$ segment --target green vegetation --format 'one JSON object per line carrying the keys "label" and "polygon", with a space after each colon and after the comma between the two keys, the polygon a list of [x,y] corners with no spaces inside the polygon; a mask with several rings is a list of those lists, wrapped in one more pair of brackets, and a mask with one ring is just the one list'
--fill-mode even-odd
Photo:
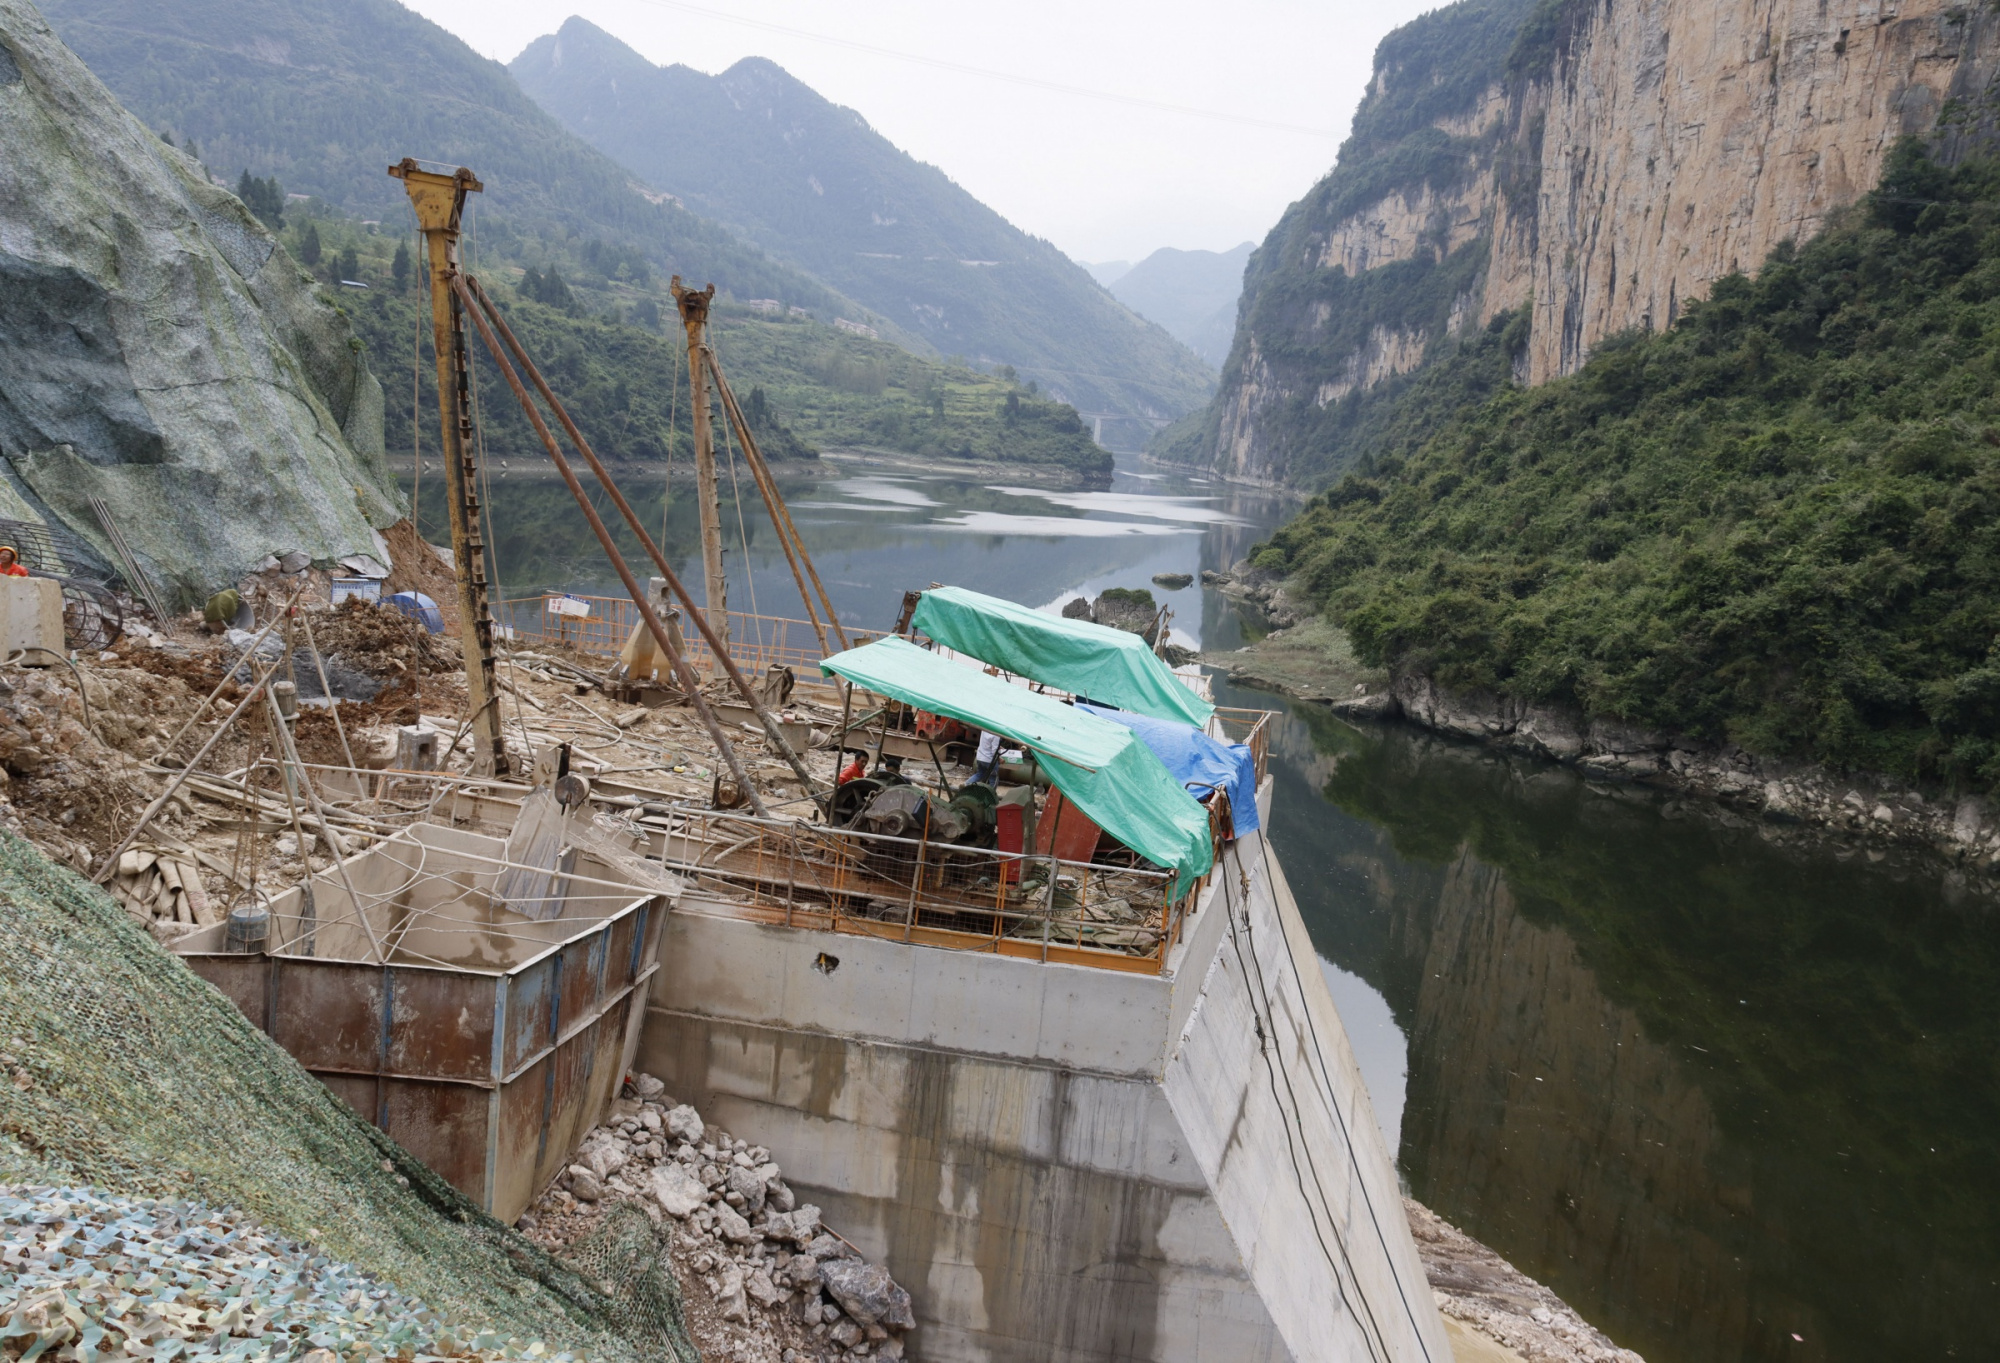
{"label": "green vegetation", "polygon": [[[236,195],[252,213],[273,232],[283,229],[283,211],[286,200],[283,188],[275,177],[261,179],[252,176],[246,169],[241,175],[235,189]],[[188,144],[188,155],[199,157],[191,139]]]}
{"label": "green vegetation", "polygon": [[[1109,477],[1112,456],[1094,443],[1073,408],[1039,398],[1013,381],[916,357],[888,342],[847,334],[804,317],[756,312],[718,301],[710,334],[761,446],[772,459],[811,459],[821,447],[868,447],[938,458],[1062,466],[1093,482]],[[556,271],[499,267],[479,270],[518,335],[600,454],[629,462],[691,456],[692,428],[684,340],[672,302],[621,281],[591,295],[612,299],[604,314],[592,315]],[[413,278],[398,288],[394,261],[405,240],[349,219],[307,216],[325,205],[295,205],[286,243],[304,260],[303,242],[318,241],[327,283],[363,340],[387,394],[386,439],[390,451],[410,451],[413,382],[423,450],[435,453],[435,409],[427,301]],[[480,359],[482,426],[490,458],[543,462],[539,440],[489,360]],[[367,285],[366,289],[336,287],[343,278]]]}
{"label": "green vegetation", "polygon": [[[1343,265],[1323,263],[1329,236],[1343,220],[1398,193],[1414,201],[1425,190],[1444,195],[1497,165],[1501,191],[1516,200],[1538,185],[1539,125],[1517,130],[1503,124],[1448,132],[1438,124],[1470,119],[1488,91],[1509,81],[1508,54],[1531,9],[1531,0],[1460,0],[1393,31],[1376,50],[1375,76],[1333,170],[1288,210],[1248,262],[1234,345],[1223,368],[1220,392],[1201,423],[1165,428],[1148,446],[1152,455],[1177,462],[1206,462],[1215,456],[1222,414],[1248,380],[1290,397],[1259,399],[1257,434],[1260,464],[1298,486],[1320,486],[1352,464],[1384,420],[1379,409],[1394,402],[1393,389],[1378,385],[1364,395],[1321,406],[1321,385],[1348,372],[1380,336],[1417,338],[1430,362],[1454,345],[1447,332],[1466,297],[1476,297],[1491,253],[1488,231],[1452,249],[1442,227],[1425,233],[1412,256],[1350,276]],[[1249,372],[1254,339],[1257,374]]]}
{"label": "green vegetation", "polygon": [[[1946,172],[1910,142],[1895,150],[1879,190],[1806,247],[1780,246],[1756,278],[1726,276],[1666,334],[1613,338],[1578,375],[1528,391],[1512,386],[1450,417],[1435,433],[1363,463],[1255,554],[1258,565],[1295,574],[1371,662],[1665,730],[1734,741],[1750,749],[1988,792],[2000,789],[2000,239],[2000,165],[1988,160]],[[1456,367],[1462,380],[1482,362],[1476,343]]]}
{"label": "green vegetation", "polygon": [[508,67],[529,94],[600,150],[698,211],[745,233],[777,258],[793,261],[942,352],[971,353],[985,365],[1009,364],[1044,387],[1090,409],[1175,417],[1204,402],[1214,379],[1208,367],[1164,331],[1130,313],[1052,245],[1013,226],[938,170],[900,151],[851,110],[835,106],[770,61],[748,58],[715,77],[678,65],[657,67],[617,39],[578,17],[531,45]]}

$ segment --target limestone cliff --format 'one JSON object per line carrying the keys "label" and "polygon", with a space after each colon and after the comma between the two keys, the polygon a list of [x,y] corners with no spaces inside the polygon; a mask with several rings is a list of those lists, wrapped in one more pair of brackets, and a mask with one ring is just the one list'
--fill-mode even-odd
{"label": "limestone cliff", "polygon": [[318,561],[379,551],[373,529],[397,521],[401,499],[383,461],[381,392],[344,317],[235,198],[124,110],[51,31],[29,0],[0,0],[0,477],[43,519],[60,521],[113,562],[88,497],[102,497],[156,583],[182,601],[197,600],[272,553],[305,552]]}
{"label": "limestone cliff", "polygon": [[1456,338],[1525,307],[1529,323],[1515,334],[1512,378],[1535,384],[1576,370],[1601,339],[1627,329],[1667,326],[1720,275],[1755,268],[1779,241],[1804,239],[1875,184],[1887,149],[1902,135],[1930,136],[1948,159],[1984,140],[1996,105],[1991,83],[2000,64],[2000,15],[1939,0],[1544,0],[1532,10],[1517,0],[1462,0],[1390,35],[1335,170],[1289,211],[1251,261],[1235,344],[1201,439],[1180,448],[1234,477],[1270,482],[1325,482],[1369,444],[1362,406]]}

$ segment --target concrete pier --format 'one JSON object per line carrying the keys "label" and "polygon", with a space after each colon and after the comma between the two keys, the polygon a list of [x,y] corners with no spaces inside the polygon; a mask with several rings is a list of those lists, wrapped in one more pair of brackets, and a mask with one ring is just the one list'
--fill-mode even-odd
{"label": "concrete pier", "polygon": [[1400,1207],[1397,1180],[1351,1052],[1277,860],[1254,834],[1229,848],[1165,974],[1139,975],[745,921],[693,888],[667,922],[637,1063],[727,1129],[771,1148],[798,1193],[912,1290],[919,1318],[909,1356],[935,1363],[1111,1363],[1116,1360],[1450,1363],[1450,1350]]}

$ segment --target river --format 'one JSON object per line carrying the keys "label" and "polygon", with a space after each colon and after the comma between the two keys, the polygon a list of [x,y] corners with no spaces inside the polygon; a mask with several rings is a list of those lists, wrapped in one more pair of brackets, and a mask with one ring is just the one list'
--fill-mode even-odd
{"label": "river", "polygon": [[[1779,850],[1748,824],[1650,792],[1587,782],[1563,768],[1489,753],[1394,725],[1349,726],[1330,712],[1217,682],[1221,702],[1277,709],[1273,833],[1409,1192],[1550,1286],[1613,1338],[1657,1363],[2000,1358],[2000,921],[1991,902],[1956,894],[1945,877],[1856,854]],[[1147,587],[1152,574],[1228,567],[1284,514],[1278,498],[1195,479],[1122,467],[1108,492],[1078,493],[858,467],[788,487],[788,500],[845,620],[863,631],[889,628],[905,589],[948,581],[1042,607],[1109,586]],[[506,593],[617,591],[581,518],[558,482],[505,470],[490,487]],[[797,616],[789,570],[748,507],[730,559],[732,607]],[[1198,587],[1164,593],[1183,643],[1236,647],[1246,628],[1221,594]],[[678,567],[697,581],[691,479],[681,478],[663,524]],[[661,516],[661,482],[631,478],[626,490],[649,517]],[[425,490],[425,531],[440,540],[436,473]]]}

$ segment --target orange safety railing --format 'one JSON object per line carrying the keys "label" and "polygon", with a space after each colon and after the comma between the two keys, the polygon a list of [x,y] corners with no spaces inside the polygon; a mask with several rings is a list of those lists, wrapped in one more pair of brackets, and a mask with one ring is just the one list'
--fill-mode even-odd
{"label": "orange safety railing", "polygon": [[[513,628],[515,642],[525,645],[560,644],[607,658],[616,658],[641,616],[629,598],[547,593],[540,596],[510,599],[501,603],[501,622]],[[817,665],[825,654],[811,625],[807,621],[730,611],[728,644],[738,668],[758,673],[772,666],[789,666],[803,675],[816,675]],[[682,625],[689,663],[700,673],[713,676],[718,670],[707,644],[691,626]],[[550,602],[580,603],[589,613],[578,615],[551,609]]]}
{"label": "orange safety railing", "polygon": [[654,852],[702,892],[697,903],[683,898],[681,909],[933,946],[1145,974],[1163,973],[1211,877],[1177,889],[1174,874],[1144,864],[1116,865],[1059,860],[1046,853],[1014,853],[677,806],[641,821],[656,837]]}
{"label": "orange safety railing", "polygon": [[1251,750],[1260,787],[1267,774],[1269,737],[1273,712],[1255,709],[1217,707],[1215,713],[1227,742],[1246,744]]}

